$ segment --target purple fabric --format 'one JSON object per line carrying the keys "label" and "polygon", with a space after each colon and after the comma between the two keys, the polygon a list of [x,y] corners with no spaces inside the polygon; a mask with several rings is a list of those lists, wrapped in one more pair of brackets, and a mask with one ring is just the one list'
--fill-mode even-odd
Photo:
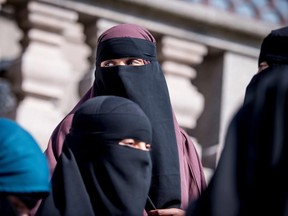
{"label": "purple fabric", "polygon": [[[202,164],[194,145],[191,139],[184,130],[180,128],[174,115],[174,124],[176,136],[179,155],[179,160],[181,179],[181,197],[182,201],[181,206],[184,210],[191,201],[199,197],[200,193],[206,188],[206,182],[204,177]],[[52,174],[57,163],[58,158],[61,153],[64,139],[70,128],[73,117],[75,111],[82,103],[90,98],[95,96],[91,87],[69,114],[63,119],[55,129],[49,141],[48,146],[45,152],[49,161],[51,174]],[[102,34],[99,38],[98,43],[108,39],[118,37],[130,37],[144,39],[155,42],[154,37],[145,29],[139,26],[130,24],[120,24],[120,25],[113,27]]]}
{"label": "purple fabric", "polygon": [[132,24],[120,24],[109,29],[102,34],[98,39],[98,43],[99,43],[112,38],[124,37],[128,37],[135,38],[144,39],[155,43],[156,41],[155,39],[148,30],[140,26]]}

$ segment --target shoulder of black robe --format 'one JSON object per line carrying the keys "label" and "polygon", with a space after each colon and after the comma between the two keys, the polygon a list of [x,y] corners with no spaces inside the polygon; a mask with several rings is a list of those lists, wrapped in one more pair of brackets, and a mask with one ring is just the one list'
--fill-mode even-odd
{"label": "shoulder of black robe", "polygon": [[82,179],[77,163],[73,154],[69,148],[64,144],[63,146],[63,150],[58,163],[56,167],[51,180],[52,184],[51,192],[47,198],[42,200],[39,208],[36,213],[36,216],[94,216],[94,212],[89,199],[89,196],[85,188],[85,185]]}
{"label": "shoulder of black robe", "polygon": [[270,73],[265,73],[261,79],[255,80],[254,84],[255,92],[252,100],[243,105],[232,120],[227,132],[224,148],[217,167],[208,187],[201,197],[188,208],[186,216],[223,216],[232,216],[237,215],[241,216],[254,215],[271,215],[284,216],[288,215],[288,175],[285,174],[288,168],[288,136],[287,132],[288,126],[288,65],[277,65],[270,68]]}
{"label": "shoulder of black robe", "polygon": [[256,87],[259,81],[260,80],[261,80],[263,76],[267,76],[264,74],[272,72],[271,71],[271,67],[268,67],[262,71],[255,74],[250,81],[247,86],[246,89],[245,93],[244,98],[243,104],[247,104],[250,101],[254,99],[256,92]]}

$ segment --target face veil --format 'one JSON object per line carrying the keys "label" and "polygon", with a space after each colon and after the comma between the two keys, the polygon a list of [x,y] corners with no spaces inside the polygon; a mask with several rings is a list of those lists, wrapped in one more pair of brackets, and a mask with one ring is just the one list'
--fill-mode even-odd
{"label": "face veil", "polygon": [[[172,109],[167,86],[164,75],[159,64],[156,59],[156,48],[155,43],[143,39],[135,38],[111,38],[99,43],[97,51],[97,57],[94,86],[94,93],[96,96],[105,95],[115,95],[127,98],[135,102],[140,106],[151,121],[153,133],[153,138],[152,142],[153,148],[151,155],[153,163],[152,182],[149,196],[157,208],[180,207],[181,198],[180,185],[180,177],[178,153],[174,128]],[[129,57],[140,58],[149,62],[142,66],[126,66],[100,67],[100,62],[109,59],[126,58]]]}
{"label": "face veil", "polygon": [[125,146],[118,144],[122,139],[129,138],[149,143],[151,143],[152,135],[151,123],[140,107],[132,101],[122,97],[110,96],[98,96],[90,99],[83,103],[75,113],[70,132],[66,137],[61,156],[52,177],[52,192],[47,199],[43,200],[40,207],[37,212],[37,216],[56,216],[60,215],[75,216],[83,215],[87,216],[104,215],[122,215],[129,216],[142,215],[150,187],[152,167],[149,151],[146,151]]}

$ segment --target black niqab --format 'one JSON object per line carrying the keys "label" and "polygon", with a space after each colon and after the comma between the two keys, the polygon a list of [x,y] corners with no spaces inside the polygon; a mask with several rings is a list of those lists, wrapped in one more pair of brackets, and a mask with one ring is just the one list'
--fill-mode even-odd
{"label": "black niqab", "polygon": [[264,39],[261,45],[261,49],[258,61],[259,66],[261,64],[259,63],[266,61],[270,66],[272,62],[273,63],[284,64],[288,64],[288,54],[287,50],[288,44],[288,26],[273,30],[264,38]]}
{"label": "black niqab", "polygon": [[228,129],[225,145],[217,167],[207,189],[196,203],[191,204],[187,212],[187,216],[224,216],[271,215],[284,216],[288,215],[288,177],[287,173],[288,165],[288,65],[274,65],[266,69],[266,73],[261,72],[261,78],[256,78],[250,86],[253,87],[254,93],[250,95],[251,99],[241,107],[233,119]]}
{"label": "black niqab", "polygon": [[[104,95],[115,95],[127,98],[137,103],[143,110],[150,120],[152,127],[153,135],[151,157],[153,162],[151,189],[149,195],[152,201],[157,208],[170,208],[175,207],[180,208],[181,199],[180,178],[179,163],[178,152],[174,127],[172,109],[167,86],[164,75],[156,58],[156,48],[155,43],[143,39],[131,38],[112,38],[102,42],[98,45],[94,89],[95,96]],[[116,58],[126,58],[129,57],[145,59],[148,63],[142,66],[126,66],[100,67],[101,61]]]}
{"label": "black niqab", "polygon": [[74,116],[70,133],[66,137],[63,151],[52,178],[52,192],[48,198],[43,201],[36,215],[51,215],[55,216],[59,215],[74,216],[115,215],[131,216],[142,215],[144,210],[150,186],[152,168],[150,156],[149,152],[117,144],[123,139],[130,138],[151,143],[152,137],[152,130],[149,120],[139,106],[128,99],[114,96],[102,96],[89,99],[79,107]]}

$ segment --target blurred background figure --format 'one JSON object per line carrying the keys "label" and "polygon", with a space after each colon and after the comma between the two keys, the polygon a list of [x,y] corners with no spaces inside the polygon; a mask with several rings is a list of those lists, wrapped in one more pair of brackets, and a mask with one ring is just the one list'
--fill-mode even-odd
{"label": "blurred background figure", "polygon": [[0,118],[0,195],[0,216],[28,216],[30,211],[36,204],[38,199],[46,197],[50,189],[49,180],[49,174],[48,163],[42,151],[32,136],[24,129],[15,122],[9,119],[4,118]]}
{"label": "blurred background figure", "polygon": [[252,95],[250,99],[250,94],[254,94],[255,91],[254,86],[254,82],[256,82],[256,80],[261,79],[262,75],[257,74],[270,66],[281,64],[288,64],[288,53],[287,49],[288,45],[288,26],[284,27],[272,30],[264,39],[262,42],[259,56],[258,61],[258,73],[253,76],[251,80],[247,86],[245,94],[244,102],[245,104],[248,100],[253,99]]}
{"label": "blurred background figure", "polygon": [[0,117],[3,117],[15,120],[16,116],[17,106],[17,100],[15,94],[13,93],[11,85],[9,81],[5,79],[1,78],[0,79]]}
{"label": "blurred background figure", "polygon": [[[256,74],[248,85],[244,104],[236,114],[232,120],[227,132],[225,145],[217,167],[208,187],[198,201],[191,204],[187,212],[187,216],[219,216],[270,215],[281,216],[288,215],[288,187],[287,183],[288,179],[287,171],[288,167],[288,136],[287,132],[288,128],[288,52],[286,48],[288,44],[288,28],[284,27],[273,31],[264,39],[259,58],[259,67],[261,72]],[[261,68],[261,64],[264,62],[266,64],[265,68]]]}
{"label": "blurred background figure", "polygon": [[288,64],[288,56],[287,52],[288,40],[288,26],[272,30],[264,39],[262,43],[259,58],[258,60],[259,72],[265,69],[265,68],[274,64]]}
{"label": "blurred background figure", "polygon": [[17,110],[22,101],[24,100],[25,96],[25,92],[23,91],[22,84],[22,79],[21,68],[22,66],[21,59],[20,57],[12,60],[2,59],[0,57],[0,112],[0,116],[2,117],[6,117],[13,120],[17,120]]}

